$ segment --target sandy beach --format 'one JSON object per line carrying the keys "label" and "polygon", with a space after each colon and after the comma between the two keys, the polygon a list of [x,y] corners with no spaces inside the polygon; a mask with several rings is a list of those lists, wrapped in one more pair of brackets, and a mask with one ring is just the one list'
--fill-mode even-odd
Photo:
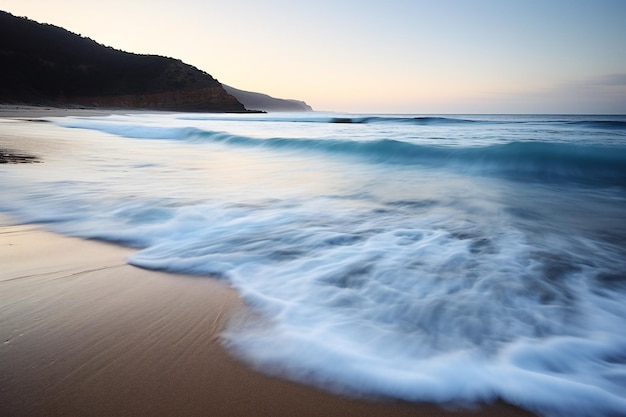
{"label": "sandy beach", "polygon": [[[20,224],[7,217],[0,217],[0,335],[2,342],[0,354],[0,416],[351,416],[528,416],[532,414],[506,404],[476,406],[472,409],[342,397],[300,384],[260,374],[232,358],[220,343],[220,334],[232,319],[253,316],[242,303],[237,294],[225,284],[210,277],[195,277],[142,270],[124,262],[133,249],[51,233],[36,225]],[[42,116],[27,110],[2,108],[0,116],[25,118]],[[0,131],[0,147],[30,153],[28,138],[5,145]],[[64,114],[62,109],[47,109],[45,115]],[[46,163],[39,147],[38,157]]]}
{"label": "sandy beach", "polygon": [[273,416],[278,415],[325,416],[396,416],[495,415],[523,416],[528,414],[507,405],[490,406],[477,411],[446,411],[437,406],[374,402],[344,398],[301,385],[258,374],[232,359],[219,344],[219,334],[232,315],[243,308],[235,292],[214,279],[191,277],[142,270],[128,265],[123,261],[131,250],[102,243],[55,235],[32,225],[4,226],[0,229],[0,262],[2,266],[0,300],[2,347],[0,371],[0,414],[4,416],[175,416]]}

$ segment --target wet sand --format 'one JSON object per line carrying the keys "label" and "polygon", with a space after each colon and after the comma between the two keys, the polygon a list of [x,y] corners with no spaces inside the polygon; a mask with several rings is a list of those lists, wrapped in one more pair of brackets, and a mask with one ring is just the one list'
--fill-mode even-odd
{"label": "wet sand", "polygon": [[[144,270],[127,265],[125,259],[133,250],[113,245],[52,234],[35,225],[17,225],[9,218],[0,216],[0,416],[329,416],[528,416],[532,414],[505,404],[487,405],[470,410],[426,404],[347,398],[300,384],[259,374],[231,357],[220,343],[220,333],[233,317],[238,320],[251,315],[232,288],[210,277],[192,277]],[[10,144],[17,152],[34,152],[28,148],[29,138],[19,138]],[[35,153],[45,162],[45,149],[38,145]],[[10,117],[38,117],[27,112]]]}
{"label": "wet sand", "polygon": [[508,405],[489,406],[481,410],[448,412],[438,406],[359,400],[341,397],[298,384],[258,374],[228,356],[219,342],[219,334],[232,315],[244,309],[235,292],[217,280],[147,271],[127,265],[123,259],[132,251],[117,246],[56,235],[31,225],[0,227],[0,324],[0,334],[2,338],[0,373],[0,415],[7,416],[281,416],[360,416],[529,415]]}

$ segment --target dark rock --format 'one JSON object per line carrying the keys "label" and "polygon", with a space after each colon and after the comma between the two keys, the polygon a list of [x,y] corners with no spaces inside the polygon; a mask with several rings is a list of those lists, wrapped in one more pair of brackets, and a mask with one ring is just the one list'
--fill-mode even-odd
{"label": "dark rock", "polygon": [[56,26],[39,23],[0,11],[0,103],[15,103],[55,105],[78,105],[180,111],[237,112],[246,111],[245,107],[234,97],[226,92],[220,83],[209,74],[173,58],[151,55],[139,55],[110,48]]}
{"label": "dark rock", "polygon": [[9,164],[26,163],[37,163],[41,162],[37,157],[30,155],[23,154],[4,149],[0,149],[0,165],[5,163]]}

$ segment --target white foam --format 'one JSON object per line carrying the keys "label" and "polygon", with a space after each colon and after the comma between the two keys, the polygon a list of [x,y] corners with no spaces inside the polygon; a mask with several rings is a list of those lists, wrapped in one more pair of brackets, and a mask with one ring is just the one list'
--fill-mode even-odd
{"label": "white foam", "polygon": [[[612,191],[569,190],[564,188],[484,180],[413,167],[390,167],[324,158],[320,156],[275,154],[262,150],[144,140],[155,137],[174,139],[189,129],[206,128],[210,120],[187,121],[170,116],[152,115],[88,119],[68,118],[58,123],[116,134],[125,138],[105,137],[58,165],[51,161],[3,178],[0,209],[18,214],[24,221],[48,221],[61,232],[122,242],[141,248],[128,262],[143,267],[206,275],[215,274],[230,282],[247,302],[265,317],[264,325],[234,322],[223,340],[239,357],[261,370],[349,394],[398,398],[412,401],[469,402],[501,399],[548,416],[626,415],[626,353],[624,289],[623,210],[623,197]],[[261,136],[281,137],[284,130],[270,131],[267,123],[250,125],[237,131],[260,129]],[[217,120],[220,129],[235,121]],[[598,213],[596,224],[586,213]]]}
{"label": "white foam", "polygon": [[[622,355],[626,340],[614,333],[623,320],[626,309],[588,292],[584,271],[570,274],[566,283],[542,287],[544,261],[531,253],[533,249],[516,230],[501,229],[499,238],[483,245],[492,245],[478,256],[471,249],[482,237],[460,237],[432,226],[444,221],[438,215],[399,219],[392,229],[380,229],[379,219],[358,215],[358,233],[353,220],[342,218],[343,213],[322,216],[325,227],[306,227],[306,220],[316,216],[303,207],[286,210],[242,213],[232,218],[218,214],[219,223],[200,232],[198,227],[172,226],[168,242],[137,253],[129,260],[136,265],[194,272],[218,272],[230,280],[247,302],[264,313],[275,324],[271,331],[231,328],[226,337],[229,346],[248,362],[264,372],[277,373],[339,391],[367,395],[381,395],[421,401],[472,401],[499,398],[552,415],[614,413],[624,409],[624,364],[608,364],[607,357]],[[289,256],[289,249],[305,251],[308,256]],[[184,237],[178,234],[182,229],[191,232]],[[613,377],[604,375],[610,367]],[[573,293],[560,299],[562,292]],[[575,401],[562,400],[575,395]]]}

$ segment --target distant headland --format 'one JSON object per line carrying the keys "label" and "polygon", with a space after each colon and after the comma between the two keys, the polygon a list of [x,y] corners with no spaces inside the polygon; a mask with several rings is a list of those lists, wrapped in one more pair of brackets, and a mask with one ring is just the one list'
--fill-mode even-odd
{"label": "distant headland", "polygon": [[[257,93],[244,92],[240,90],[227,91],[222,84],[209,74],[178,59],[154,55],[143,55],[117,50],[53,25],[39,23],[24,17],[17,17],[0,10],[0,103],[55,106],[81,106],[106,108],[142,109],[168,111],[212,112],[285,111],[311,110],[303,101],[277,99]],[[245,105],[246,97],[238,97],[239,92],[261,96],[267,99],[254,101],[252,108]]]}
{"label": "distant headland", "polygon": [[253,109],[271,112],[292,111],[290,112],[309,111],[314,111],[306,102],[292,99],[283,99],[275,98],[265,94],[241,90],[224,84],[223,86],[227,92],[235,97],[248,109]]}

